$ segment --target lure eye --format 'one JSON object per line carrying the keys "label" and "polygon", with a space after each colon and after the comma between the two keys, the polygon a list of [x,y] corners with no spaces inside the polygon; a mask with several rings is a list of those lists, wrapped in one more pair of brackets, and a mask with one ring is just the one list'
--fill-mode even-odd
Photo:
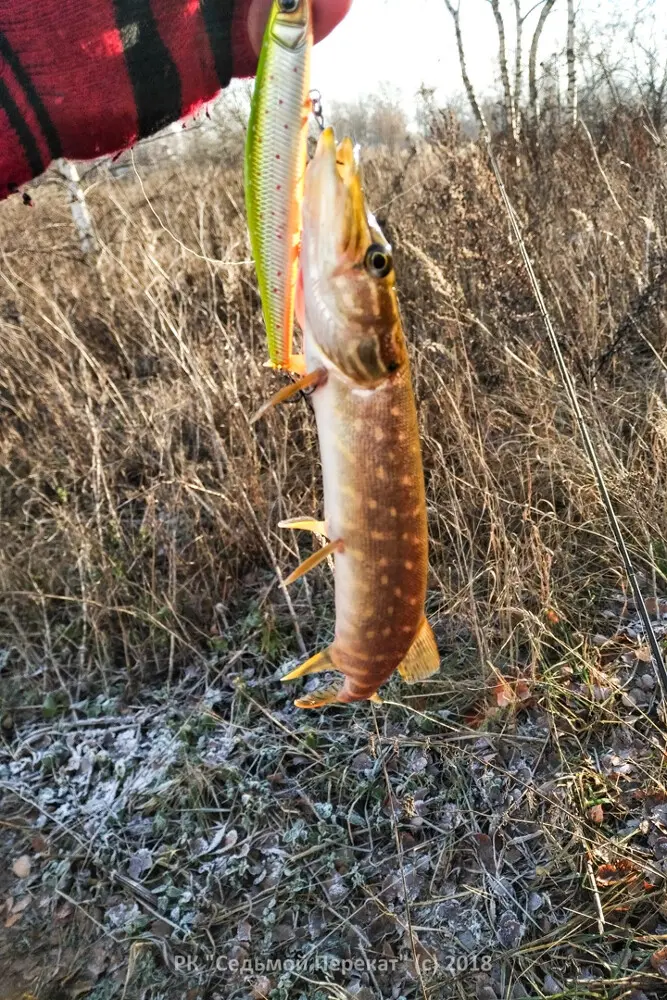
{"label": "lure eye", "polygon": [[379,279],[387,277],[390,273],[393,267],[393,262],[391,254],[387,252],[385,248],[378,244],[372,244],[367,251],[365,259],[365,267],[368,273],[373,277]]}
{"label": "lure eye", "polygon": [[293,13],[297,11],[300,5],[300,0],[278,0],[278,4],[279,8],[282,13]]}

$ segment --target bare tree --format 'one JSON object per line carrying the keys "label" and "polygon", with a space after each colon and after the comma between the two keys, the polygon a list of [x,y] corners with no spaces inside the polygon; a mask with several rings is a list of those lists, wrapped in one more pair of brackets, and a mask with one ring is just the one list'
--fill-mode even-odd
{"label": "bare tree", "polygon": [[521,132],[521,103],[523,79],[523,27],[525,18],[522,16],[521,5],[521,0],[514,0],[516,24],[515,74],[514,87],[514,106],[515,110],[517,134]]}
{"label": "bare tree", "polygon": [[577,105],[577,86],[575,40],[575,11],[574,0],[568,0],[568,14],[567,47],[566,53],[568,76],[567,107],[568,121],[573,128],[577,123],[578,110]]}
{"label": "bare tree", "polygon": [[453,19],[454,23],[456,40],[463,83],[476,121],[483,135],[488,138],[489,132],[485,118],[478,101],[468,73],[460,24],[460,0],[457,0],[456,6],[449,0],[444,1]]}
{"label": "bare tree", "polygon": [[497,29],[499,42],[499,63],[504,96],[504,123],[506,131],[510,132],[514,140],[518,139],[514,97],[513,97],[509,74],[505,31],[503,18],[500,9],[499,0],[489,0],[491,5]]}
{"label": "bare tree", "polygon": [[547,19],[555,4],[555,0],[547,0],[542,8],[532,40],[530,49],[529,60],[529,103],[530,115],[533,125],[537,122],[539,113],[538,106],[537,72],[536,72],[538,48],[540,39]]}

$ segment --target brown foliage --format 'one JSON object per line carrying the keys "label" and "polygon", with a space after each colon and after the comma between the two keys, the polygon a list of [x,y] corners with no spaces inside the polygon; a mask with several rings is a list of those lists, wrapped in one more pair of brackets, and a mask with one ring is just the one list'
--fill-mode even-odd
{"label": "brown foliage", "polygon": [[[279,518],[322,511],[315,427],[307,404],[297,400],[252,429],[247,419],[279,383],[264,367],[265,346],[257,292],[247,257],[241,176],[219,167],[198,166],[144,174],[145,196],[135,178],[95,181],[88,198],[104,249],[92,265],[80,261],[64,198],[56,188],[41,186],[32,211],[12,199],[1,210],[0,351],[0,646],[12,648],[16,666],[30,672],[43,663],[84,676],[121,667],[134,678],[207,655],[212,637],[225,637],[251,596],[274,585],[271,551],[282,567],[294,565],[294,542],[275,530]],[[371,203],[396,248],[398,276],[423,431],[432,546],[431,615],[461,624],[475,638],[484,661],[511,638],[530,648],[545,631],[543,608],[558,608],[557,621],[591,625],[602,589],[623,586],[621,570],[518,253],[482,153],[451,130],[440,143],[402,154],[369,153],[366,174]],[[664,150],[647,147],[642,128],[624,121],[622,142],[606,141],[597,163],[588,137],[578,134],[523,162],[503,166],[634,555],[645,570],[651,541],[658,556],[664,551],[667,439],[664,387],[664,286],[635,319],[632,305],[664,267]],[[598,373],[601,361],[620,330],[626,331]],[[286,614],[277,590],[278,615]]]}

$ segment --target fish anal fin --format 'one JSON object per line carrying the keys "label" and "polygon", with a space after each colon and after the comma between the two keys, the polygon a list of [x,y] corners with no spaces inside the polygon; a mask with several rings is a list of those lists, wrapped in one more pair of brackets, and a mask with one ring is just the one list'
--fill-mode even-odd
{"label": "fish anal fin", "polygon": [[428,678],[438,671],[440,664],[440,657],[432,630],[425,617],[407,654],[398,667],[398,671],[406,682],[413,683]]}
{"label": "fish anal fin", "polygon": [[303,390],[313,387],[317,388],[320,385],[326,380],[327,372],[325,368],[319,368],[314,371],[305,375],[281,389],[256,412],[251,418],[250,423],[253,424],[259,420],[272,408],[288,400]]}
{"label": "fish anal fin", "polygon": [[339,539],[327,544],[309,557],[295,570],[290,575],[284,582],[287,587],[305,575],[324,561],[331,555],[337,551],[343,550],[343,541]]}
{"label": "fish anal fin", "polygon": [[309,531],[324,537],[328,537],[326,522],[307,517],[296,517],[279,522],[278,527],[282,529],[295,530],[302,530]]}
{"label": "fish anal fin", "polygon": [[305,676],[322,672],[327,670],[336,669],[331,657],[330,648],[319,652],[302,664],[283,677],[282,682],[292,681]]}
{"label": "fish anal fin", "polygon": [[327,688],[310,693],[301,698],[297,699],[294,703],[297,708],[304,709],[314,709],[324,707],[338,702],[338,696],[340,692],[341,688]]}

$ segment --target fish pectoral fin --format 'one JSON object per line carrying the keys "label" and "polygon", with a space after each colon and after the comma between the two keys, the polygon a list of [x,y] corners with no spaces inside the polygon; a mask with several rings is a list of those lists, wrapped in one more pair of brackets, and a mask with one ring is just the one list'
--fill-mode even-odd
{"label": "fish pectoral fin", "polygon": [[314,371],[303,376],[294,382],[284,387],[280,390],[257,411],[251,418],[250,423],[253,424],[263,417],[270,409],[288,400],[300,392],[311,387],[316,387],[322,384],[326,379],[327,373],[325,368],[319,368]]}
{"label": "fish pectoral fin", "polygon": [[329,543],[306,559],[297,569],[293,571],[285,581],[285,585],[289,586],[312,570],[334,553],[341,550],[343,546],[343,540],[339,539]]}
{"label": "fish pectoral fin", "polygon": [[425,617],[419,630],[406,656],[398,667],[398,671],[406,682],[412,683],[430,677],[438,671],[440,664],[440,657],[432,630]]}
{"label": "fish pectoral fin", "polygon": [[328,670],[336,669],[331,657],[329,648],[318,653],[296,668],[282,678],[282,682],[292,681],[305,676],[322,672]]}
{"label": "fish pectoral fin", "polygon": [[297,699],[294,703],[297,708],[306,709],[314,709],[326,706],[337,702],[341,687],[337,688],[330,688],[324,689],[310,693],[301,698]]}
{"label": "fish pectoral fin", "polygon": [[325,521],[320,521],[306,517],[296,517],[279,522],[278,527],[283,529],[294,530],[302,530],[309,531],[324,537],[328,537],[327,526]]}

